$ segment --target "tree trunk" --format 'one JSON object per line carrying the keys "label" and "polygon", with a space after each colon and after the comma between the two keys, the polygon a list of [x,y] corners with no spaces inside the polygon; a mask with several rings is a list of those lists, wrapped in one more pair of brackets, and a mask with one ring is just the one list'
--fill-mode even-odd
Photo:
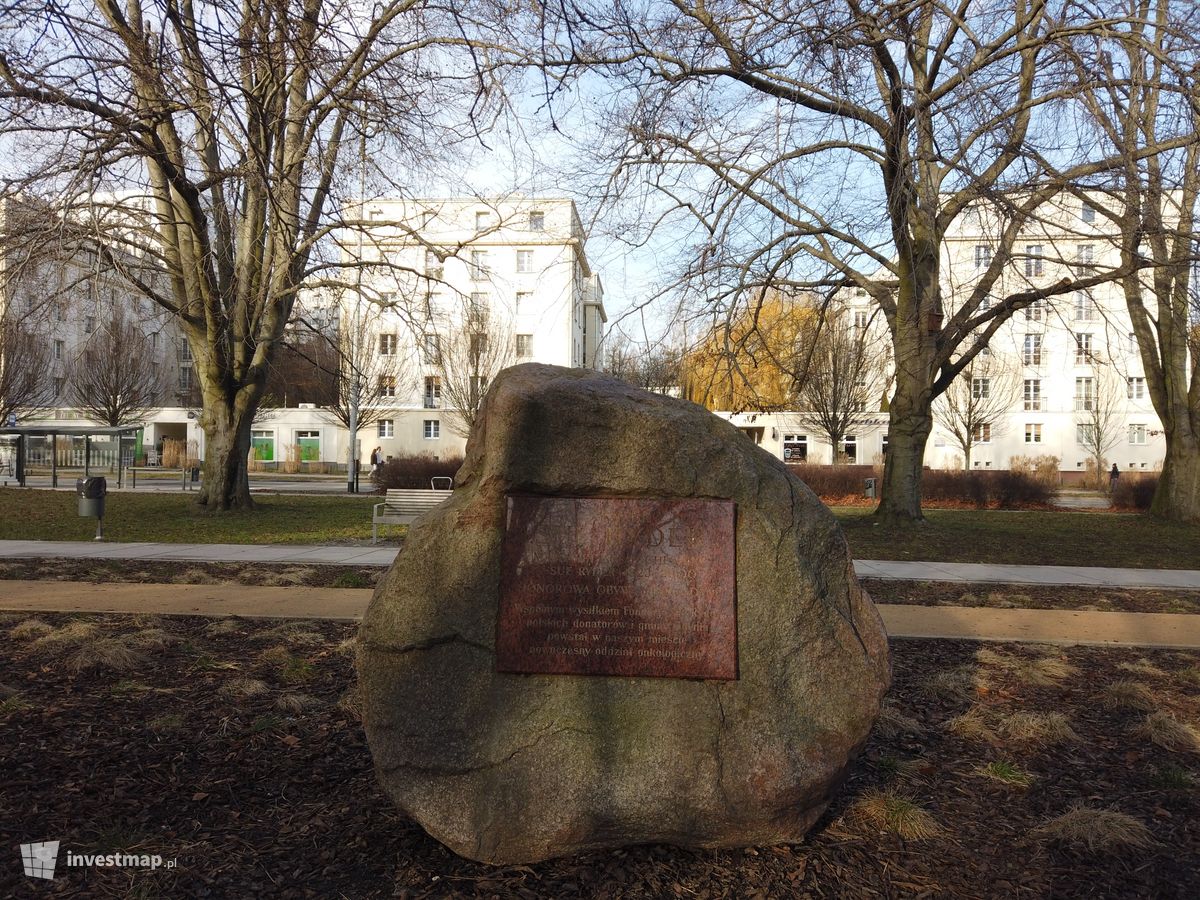
{"label": "tree trunk", "polygon": [[880,503],[874,515],[886,524],[905,525],[925,522],[921,507],[921,490],[923,463],[927,441],[932,429],[931,401],[919,396],[915,398],[903,396],[902,387],[898,385],[889,413],[888,453],[886,457]]}
{"label": "tree trunk", "polygon": [[252,509],[254,504],[250,494],[248,479],[248,457],[251,446],[251,429],[258,402],[247,403],[242,394],[233,399],[214,393],[205,397],[201,423],[206,437],[203,470],[203,481],[197,502],[212,512],[233,510]]}
{"label": "tree trunk", "polygon": [[1151,515],[1172,521],[1186,523],[1200,522],[1200,438],[1189,430],[1181,433],[1177,430],[1166,434],[1167,446],[1163,466],[1150,510]]}

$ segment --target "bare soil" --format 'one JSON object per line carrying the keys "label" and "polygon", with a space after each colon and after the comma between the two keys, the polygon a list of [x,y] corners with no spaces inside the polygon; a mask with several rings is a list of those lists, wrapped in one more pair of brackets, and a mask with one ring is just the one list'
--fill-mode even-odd
{"label": "bare soil", "polygon": [[91,583],[232,584],[267,586],[298,586],[356,588],[373,588],[385,571],[386,567],[366,566],[235,563],[47,558],[6,559],[0,563],[0,580],[78,581]]}
{"label": "bare soil", "polygon": [[[1195,726],[1200,719],[1200,653],[897,640],[890,706],[897,729],[878,727],[831,810],[801,845],[695,852],[650,845],[525,866],[492,868],[454,857],[393,807],[378,789],[353,701],[351,624],[115,616],[41,616],[49,632],[20,614],[0,621],[0,771],[4,772],[0,801],[0,896],[230,896],[719,898],[724,897],[1200,897],[1200,753],[1162,749],[1135,731],[1147,712],[1114,707],[1101,691],[1116,679],[1137,680],[1158,711]],[[20,873],[16,843],[60,839],[62,852],[152,852],[177,861],[176,869],[142,870],[61,868],[54,882],[34,882]],[[1053,838],[1039,828],[1077,805],[1127,814],[1148,831],[1147,846],[1084,847]],[[934,832],[926,838],[901,837],[904,823],[878,824],[865,813],[872,788],[925,812]],[[1061,714],[1072,731],[1059,742],[995,737],[1024,713]],[[999,762],[1030,780],[1025,788],[981,773]],[[952,719],[971,709],[984,731],[948,727]],[[122,672],[112,668],[114,646],[135,650]],[[108,663],[76,673],[72,667],[108,655]]]}

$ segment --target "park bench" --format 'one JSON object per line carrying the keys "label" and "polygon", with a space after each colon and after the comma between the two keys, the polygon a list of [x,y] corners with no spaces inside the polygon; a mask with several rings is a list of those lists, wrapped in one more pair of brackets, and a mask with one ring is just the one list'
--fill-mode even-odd
{"label": "park bench", "polygon": [[378,525],[391,525],[410,524],[421,515],[445,501],[452,495],[452,490],[388,489],[383,503],[374,504],[372,522],[372,543],[378,543]]}

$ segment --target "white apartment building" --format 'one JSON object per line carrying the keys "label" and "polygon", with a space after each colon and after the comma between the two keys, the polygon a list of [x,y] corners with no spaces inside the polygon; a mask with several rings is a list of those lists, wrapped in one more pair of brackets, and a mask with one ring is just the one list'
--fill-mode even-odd
{"label": "white apartment building", "polygon": [[[395,358],[395,369],[378,376],[378,394],[369,401],[387,410],[359,439],[359,459],[366,460],[377,445],[386,456],[428,453],[440,458],[461,453],[465,446],[465,429],[450,400],[472,387],[481,395],[489,378],[506,365],[535,361],[567,367],[594,367],[606,317],[601,280],[588,263],[583,226],[572,200],[555,198],[372,200],[362,203],[365,232],[343,238],[343,256],[379,263],[362,269],[361,282],[344,294],[339,322],[348,335],[356,333],[355,318],[366,316],[369,324],[355,356],[369,353]],[[452,354],[473,353],[477,345],[462,351],[468,341],[481,341],[486,348],[476,366],[452,366]],[[473,378],[475,385],[450,383]]]}
{"label": "white apartment building", "polygon": [[[1165,450],[1161,425],[1150,401],[1141,360],[1120,286],[1111,282],[1086,291],[1076,291],[1039,302],[1016,315],[999,329],[979,363],[973,390],[995,392],[1011,400],[1004,412],[978,428],[970,459],[972,469],[1006,469],[1012,456],[1058,456],[1065,482],[1082,475],[1092,455],[1083,431],[1096,425],[1091,409],[1102,404],[1112,407],[1106,461],[1127,472],[1151,471],[1160,466]],[[1119,252],[1111,222],[1091,204],[1068,196],[1045,208],[1012,247],[1012,259],[992,291],[998,296],[1033,287],[1049,287],[1065,277],[1118,266]],[[967,296],[992,260],[1000,222],[985,208],[965,211],[947,235],[942,264],[943,292],[948,314]],[[725,415],[764,447],[782,458],[830,463],[833,449],[793,413]],[[848,462],[879,463],[886,452],[888,413],[869,409],[839,449]],[[863,291],[851,290],[844,301],[856,327],[870,328],[870,342],[888,347],[886,326]],[[963,468],[963,451],[949,430],[936,423],[926,450],[926,464],[935,468]]]}

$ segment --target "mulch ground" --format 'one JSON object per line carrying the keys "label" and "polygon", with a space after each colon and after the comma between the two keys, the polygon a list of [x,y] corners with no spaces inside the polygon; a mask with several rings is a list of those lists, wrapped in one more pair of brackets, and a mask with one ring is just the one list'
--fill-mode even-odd
{"label": "mulch ground", "polygon": [[385,571],[386,567],[366,566],[235,563],[47,558],[5,559],[0,565],[0,580],[78,581],[92,583],[231,584],[269,586],[300,586],[350,588],[373,588]]}
{"label": "mulch ground", "polygon": [[1067,609],[1148,613],[1171,613],[1200,614],[1200,591],[1082,587],[1078,586],[1048,586],[1021,584],[968,584],[944,582],[905,581],[885,579],[861,579],[862,583],[875,602],[929,606],[983,607],[1003,609]]}
{"label": "mulch ground", "polygon": [[[889,727],[878,727],[835,803],[806,841],[796,846],[700,852],[650,845],[527,866],[492,868],[454,857],[396,810],[378,790],[354,706],[351,626],[337,623],[110,616],[42,616],[46,629],[13,614],[0,623],[0,772],[0,896],[145,896],[564,897],[643,898],[943,896],[1200,897],[1200,755],[1157,747],[1133,731],[1145,714],[1098,701],[1098,691],[1117,678],[1143,683],[1158,709],[1195,725],[1200,719],[1200,653],[897,640]],[[1122,811],[1148,828],[1148,845],[1090,849],[1054,839],[1040,827],[1075,806]],[[66,851],[159,853],[178,867],[154,871],[62,867]],[[40,839],[63,842],[57,879],[35,882],[21,874],[15,845]],[[1058,742],[993,737],[1028,712],[1062,714],[1073,731]],[[907,817],[923,809],[934,832],[923,839],[900,837],[904,824],[873,821],[865,800],[881,788]],[[980,772],[988,763],[1009,763],[1030,786],[1000,782]],[[111,669],[118,647],[134,653],[121,672]],[[946,725],[970,709],[976,730]],[[99,658],[109,665],[72,671]]]}

